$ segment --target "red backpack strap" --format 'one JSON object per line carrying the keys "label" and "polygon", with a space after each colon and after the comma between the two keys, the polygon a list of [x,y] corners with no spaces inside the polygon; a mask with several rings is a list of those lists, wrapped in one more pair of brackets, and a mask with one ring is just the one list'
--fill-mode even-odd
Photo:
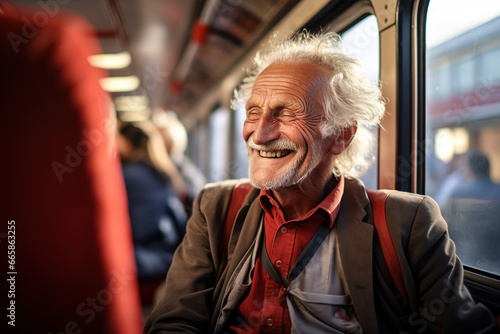
{"label": "red backpack strap", "polygon": [[235,186],[233,190],[227,210],[220,244],[219,245],[219,249],[221,256],[221,262],[223,266],[225,266],[228,254],[228,247],[229,241],[234,224],[237,214],[241,208],[246,197],[252,188],[252,187],[248,179],[241,179]]}
{"label": "red backpack strap", "polygon": [[387,198],[391,192],[390,190],[384,190],[366,189],[371,202],[373,213],[375,227],[385,261],[390,273],[392,279],[396,287],[403,299],[405,306],[407,306],[407,297],[401,268],[391,236],[387,226],[385,207]]}

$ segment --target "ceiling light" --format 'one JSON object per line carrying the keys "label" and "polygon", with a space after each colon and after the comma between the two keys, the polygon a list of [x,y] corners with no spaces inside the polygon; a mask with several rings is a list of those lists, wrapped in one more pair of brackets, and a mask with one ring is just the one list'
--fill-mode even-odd
{"label": "ceiling light", "polygon": [[151,115],[151,111],[148,107],[144,109],[135,111],[118,111],[118,117],[121,121],[126,122],[137,122],[149,120]]}
{"label": "ceiling light", "polygon": [[131,64],[131,54],[127,51],[121,51],[123,52],[112,54],[102,54],[92,55],[88,57],[88,61],[92,66],[101,68],[106,69],[121,69],[126,67]]}
{"label": "ceiling light", "polygon": [[133,91],[137,89],[140,85],[140,81],[138,77],[134,75],[129,76],[113,77],[101,78],[100,82],[103,89],[109,92],[118,92]]}
{"label": "ceiling light", "polygon": [[114,99],[115,108],[120,111],[133,111],[142,110],[148,107],[149,103],[147,96],[141,95],[135,95],[133,96],[121,96]]}

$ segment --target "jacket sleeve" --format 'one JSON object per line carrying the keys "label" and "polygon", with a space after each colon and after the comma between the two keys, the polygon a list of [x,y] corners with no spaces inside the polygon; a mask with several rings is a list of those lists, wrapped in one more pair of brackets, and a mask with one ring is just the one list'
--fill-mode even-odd
{"label": "jacket sleeve", "polygon": [[219,264],[217,258],[221,227],[223,220],[215,218],[224,216],[231,192],[230,190],[224,191],[221,197],[219,188],[209,186],[203,189],[194,202],[193,213],[187,225],[186,234],[181,244],[175,252],[173,262],[167,275],[164,293],[159,305],[155,308],[146,323],[145,332],[149,334],[158,333],[202,333],[206,331],[209,325],[212,314],[212,303],[217,271]]}
{"label": "jacket sleeve", "polygon": [[410,294],[411,311],[408,322],[413,332],[456,333],[489,333],[495,331],[496,325],[492,314],[483,304],[476,304],[463,282],[464,273],[462,264],[455,252],[455,245],[449,237],[446,224],[436,203],[430,197],[422,197],[421,201],[417,203],[416,213],[407,235],[407,245],[401,245],[405,251],[407,275],[404,280],[412,280],[413,294]]}

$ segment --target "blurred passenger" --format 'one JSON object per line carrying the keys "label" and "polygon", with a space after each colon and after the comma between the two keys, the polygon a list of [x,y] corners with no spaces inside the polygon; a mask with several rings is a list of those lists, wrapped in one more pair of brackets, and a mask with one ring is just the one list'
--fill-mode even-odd
{"label": "blurred passenger", "polygon": [[182,179],[169,158],[163,141],[159,132],[151,122],[142,122],[134,124],[127,124],[122,127],[118,138],[121,158],[123,163],[123,171],[127,192],[137,268],[139,281],[157,278],[164,278],[171,264],[173,253],[179,244],[185,232],[187,215],[179,196],[184,196]]}
{"label": "blurred passenger", "polygon": [[441,177],[442,182],[437,190],[434,198],[438,205],[442,208],[444,207],[450,198],[450,197],[456,188],[465,181],[465,177],[463,167],[462,169],[463,163],[461,160],[465,159],[461,153],[460,155],[454,155],[447,168],[448,169],[447,174]]}
{"label": "blurred passenger", "polygon": [[441,187],[445,179],[450,172],[450,165],[444,162],[443,160],[436,156],[434,152],[430,152],[426,157],[426,177],[427,181],[425,186],[426,194],[435,199],[439,205],[437,198],[441,191]]}
{"label": "blurred passenger", "polygon": [[192,204],[196,196],[206,183],[206,179],[202,172],[199,169],[185,154],[188,139],[185,127],[179,120],[177,116],[174,112],[164,112],[162,111],[155,116],[154,121],[160,130],[165,141],[166,146],[172,160],[181,174],[186,187],[186,199],[187,209],[189,213],[191,212]]}
{"label": "blurred passenger", "polygon": [[455,187],[443,211],[444,215],[448,222],[450,235],[456,244],[458,253],[464,264],[474,267],[491,271],[500,274],[500,244],[498,240],[500,236],[500,224],[498,218],[500,214],[500,185],[493,182],[490,176],[490,163],[488,157],[478,150],[472,150],[464,156],[462,167],[464,178],[463,182]]}
{"label": "blurred passenger", "polygon": [[452,194],[452,198],[470,198],[488,200],[500,200],[500,186],[492,181],[490,175],[490,162],[487,156],[478,150],[473,150],[466,154],[463,165],[464,167],[465,180],[458,186],[457,186]]}

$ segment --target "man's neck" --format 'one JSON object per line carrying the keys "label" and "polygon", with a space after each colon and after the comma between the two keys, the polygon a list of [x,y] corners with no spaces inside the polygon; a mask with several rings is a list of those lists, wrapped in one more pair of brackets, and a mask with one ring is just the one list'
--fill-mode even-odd
{"label": "man's neck", "polygon": [[287,221],[299,218],[304,216],[312,209],[322,202],[328,195],[335,188],[339,182],[333,174],[331,174],[329,179],[313,184],[304,183],[276,190],[271,190],[273,197],[279,204]]}

